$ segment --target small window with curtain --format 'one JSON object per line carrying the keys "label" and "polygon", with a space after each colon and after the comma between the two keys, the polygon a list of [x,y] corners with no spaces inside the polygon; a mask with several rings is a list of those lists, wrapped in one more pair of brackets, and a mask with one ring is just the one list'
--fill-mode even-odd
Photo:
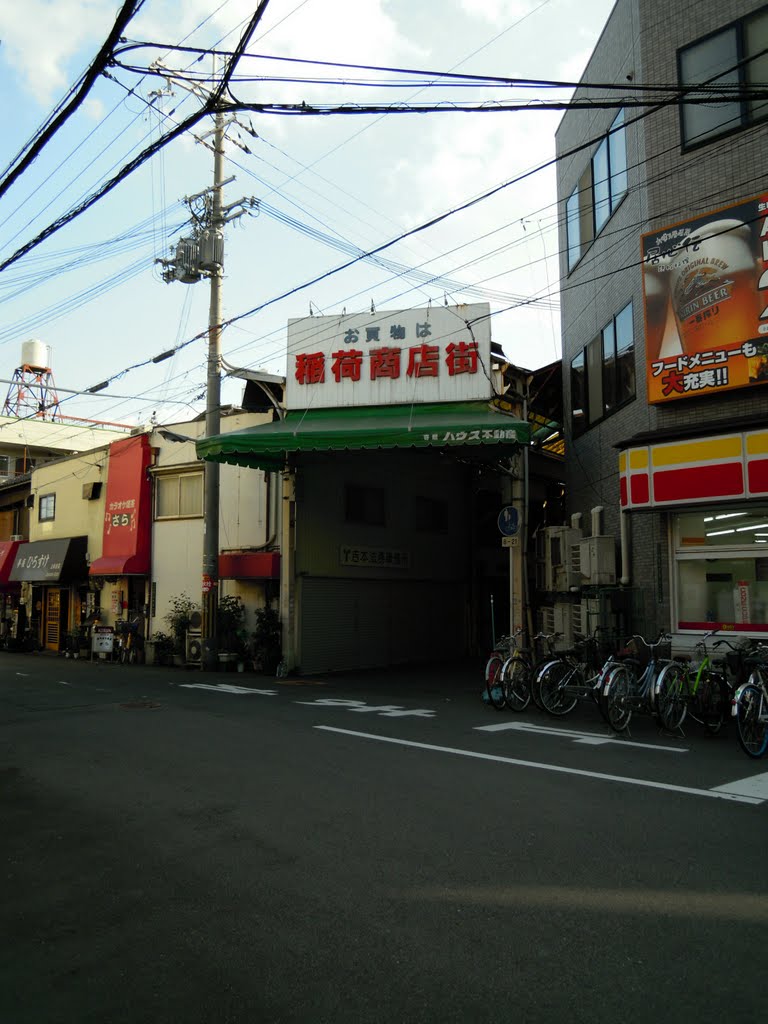
{"label": "small window with curtain", "polygon": [[47,494],[41,496],[38,503],[38,518],[40,522],[55,520],[56,494]]}
{"label": "small window with curtain", "polygon": [[185,473],[158,475],[155,479],[155,519],[203,517],[203,472]]}

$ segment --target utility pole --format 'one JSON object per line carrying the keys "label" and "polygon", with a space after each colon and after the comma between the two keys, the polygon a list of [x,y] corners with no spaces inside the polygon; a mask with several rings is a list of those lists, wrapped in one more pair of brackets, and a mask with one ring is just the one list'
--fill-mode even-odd
{"label": "utility pole", "polygon": [[[223,229],[226,224],[242,216],[248,207],[256,206],[255,198],[244,198],[225,207],[223,200],[223,187],[235,178],[224,179],[224,149],[226,129],[234,118],[226,119],[221,109],[215,109],[213,136],[214,170],[212,187],[184,200],[193,212],[194,226],[192,235],[178,240],[173,259],[157,261],[163,265],[163,277],[166,282],[178,281],[194,283],[207,277],[210,283],[205,424],[206,437],[220,434],[221,384],[222,355],[221,346],[223,257]],[[204,470],[204,506],[202,572],[202,668],[209,671],[218,667],[218,629],[220,464],[206,459]],[[204,94],[200,86],[175,79],[157,62],[155,66],[165,71],[168,81],[200,96]]]}
{"label": "utility pole", "polygon": [[[217,617],[219,585],[219,525],[220,463],[206,459],[204,471],[204,525],[202,575],[202,613],[203,669],[211,670],[218,667],[218,640]],[[206,437],[216,436],[220,431],[222,287],[223,265],[217,264],[210,273],[210,289],[206,407]],[[214,141],[214,177],[211,198],[210,228],[214,238],[218,238],[223,226],[224,116],[220,109],[215,112]]]}

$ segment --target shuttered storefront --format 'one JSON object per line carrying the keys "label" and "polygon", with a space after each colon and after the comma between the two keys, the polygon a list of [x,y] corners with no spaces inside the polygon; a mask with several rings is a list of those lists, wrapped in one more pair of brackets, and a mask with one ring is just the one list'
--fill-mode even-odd
{"label": "shuttered storefront", "polygon": [[308,674],[392,665],[410,662],[443,661],[465,653],[466,586],[459,582],[356,580],[304,577],[298,602],[301,609],[301,671]]}

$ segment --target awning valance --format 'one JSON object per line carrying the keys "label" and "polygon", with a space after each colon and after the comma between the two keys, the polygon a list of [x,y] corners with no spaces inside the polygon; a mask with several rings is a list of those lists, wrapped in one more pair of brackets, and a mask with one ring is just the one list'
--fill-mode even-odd
{"label": "awning valance", "polygon": [[102,576],[113,577],[129,575],[150,575],[148,554],[143,551],[133,555],[119,555],[103,556],[93,561],[89,570],[89,576]]}
{"label": "awning valance", "polygon": [[87,536],[71,538],[64,538],[26,543],[20,543],[16,555],[9,577],[11,581],[49,583],[67,583],[87,578],[86,552]]}
{"label": "awning valance", "polygon": [[289,412],[284,419],[234,432],[201,439],[196,444],[197,455],[203,459],[270,470],[282,470],[286,456],[294,453],[415,448],[460,449],[484,446],[497,448],[499,454],[508,453],[530,440],[529,426],[523,421],[493,409],[487,402],[468,402],[397,406],[306,410]]}

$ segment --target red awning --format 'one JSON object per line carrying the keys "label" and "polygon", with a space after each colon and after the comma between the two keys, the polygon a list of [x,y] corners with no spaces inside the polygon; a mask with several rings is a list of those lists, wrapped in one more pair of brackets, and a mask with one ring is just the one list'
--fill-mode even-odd
{"label": "red awning", "polygon": [[148,575],[149,571],[148,561],[145,552],[128,556],[104,556],[95,560],[91,564],[89,571],[89,576],[103,576]]}
{"label": "red awning", "polygon": [[219,577],[226,579],[279,579],[280,573],[280,554],[276,552],[239,552],[235,553],[219,554]]}
{"label": "red awning", "polygon": [[19,541],[6,541],[0,543],[0,586],[6,586],[9,582],[9,574],[14,564],[16,553],[20,543]]}

